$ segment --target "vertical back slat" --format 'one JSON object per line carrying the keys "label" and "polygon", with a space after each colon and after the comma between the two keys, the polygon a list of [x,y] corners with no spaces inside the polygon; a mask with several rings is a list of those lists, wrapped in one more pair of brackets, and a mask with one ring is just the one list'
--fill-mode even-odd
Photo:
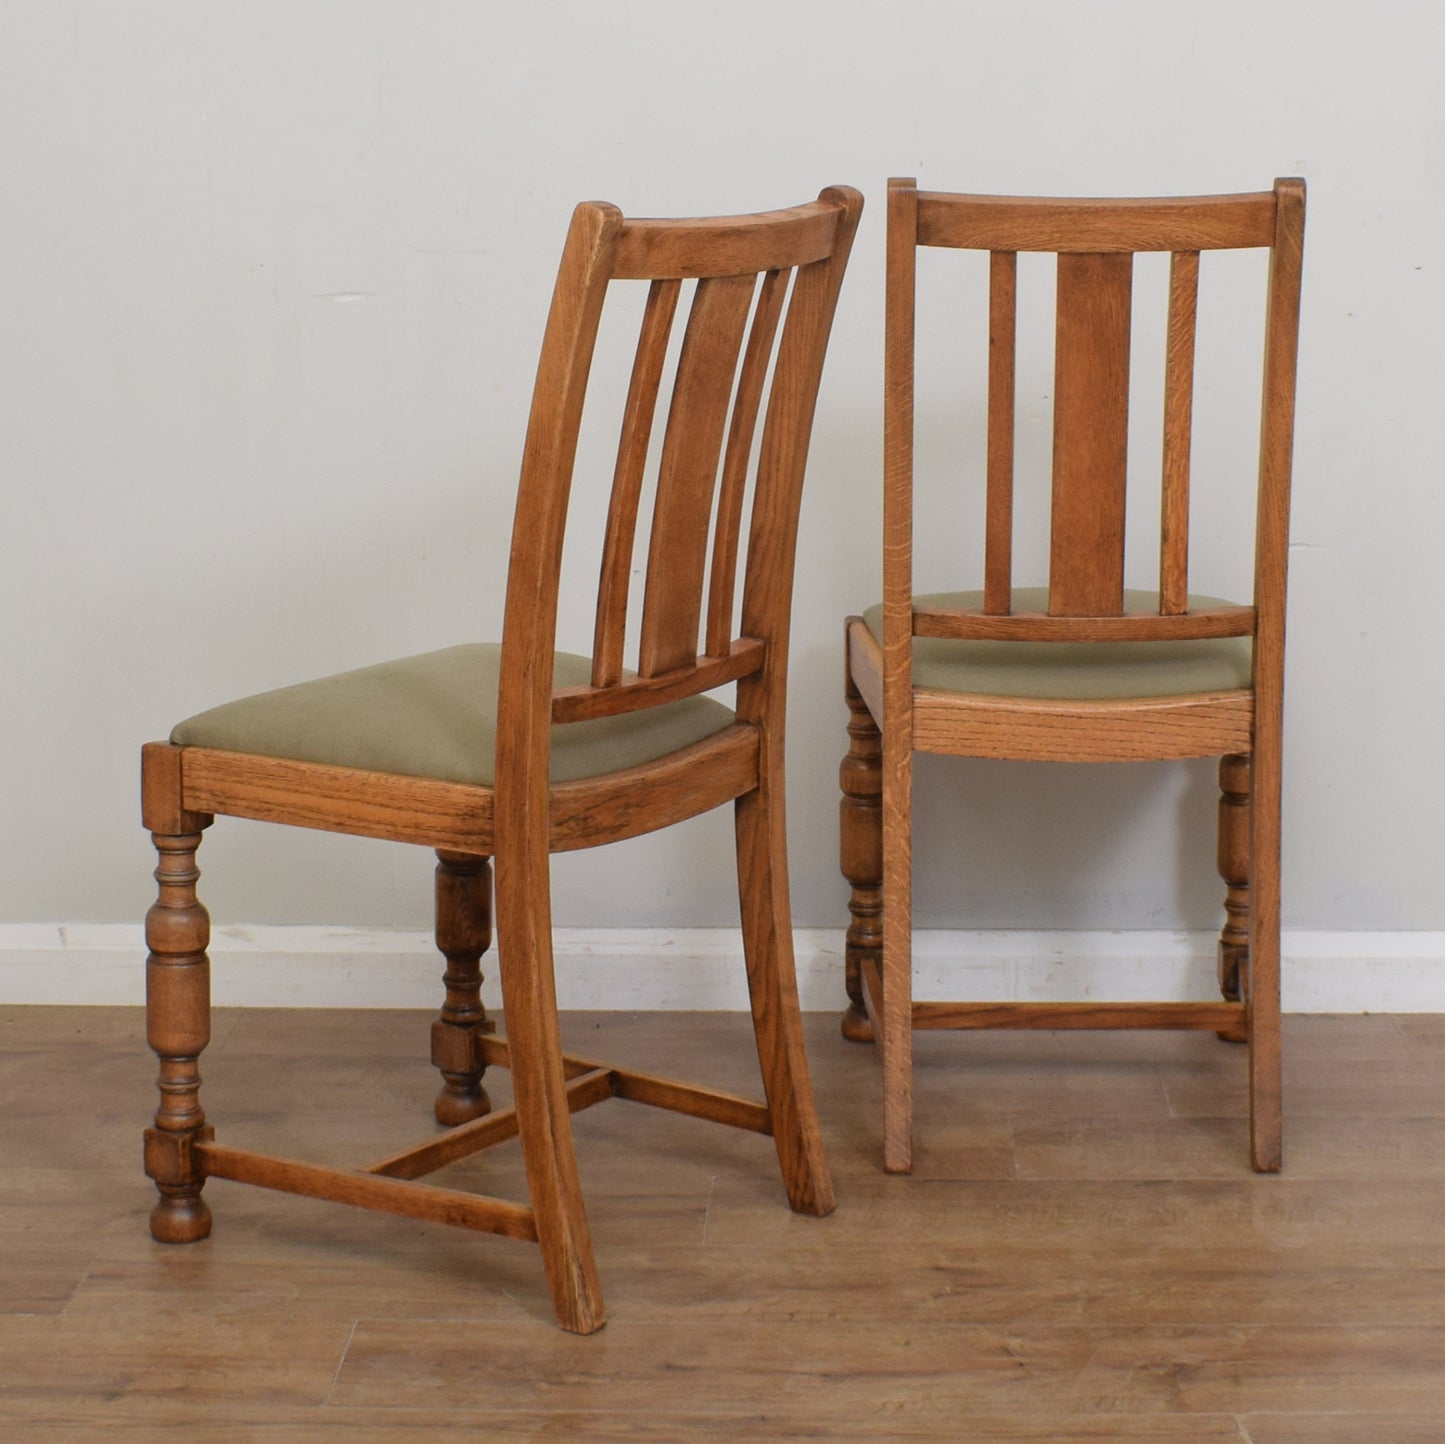
{"label": "vertical back slat", "polygon": [[648,678],[689,664],[696,660],[702,599],[702,579],[722,442],[744,330],[756,283],[756,275],[707,277],[698,282],[678,365],[661,461],[650,542],[639,651],[639,673]]}
{"label": "vertical back slat", "polygon": [[743,501],[756,423],[775,337],[787,290],[788,272],[773,270],[764,275],[737,385],[717,507],[713,555],[710,569],[705,648],[710,656],[724,655],[731,641],[735,583]]}
{"label": "vertical back slat", "polygon": [[1016,308],[1017,254],[997,251],[990,255],[989,346],[984,611],[1004,615],[1011,610],[1015,405]]}
{"label": "vertical back slat", "polygon": [[621,679],[630,574],[641,490],[658,394],[681,283],[676,279],[652,281],[645,309],[624,414],[609,509],[600,575],[591,682],[593,686],[611,686]]}
{"label": "vertical back slat", "polygon": [[1117,615],[1122,612],[1132,270],[1132,253],[1059,253],[1056,352],[1049,612],[1061,616]]}
{"label": "vertical back slat", "polygon": [[1160,612],[1166,615],[1184,614],[1188,605],[1189,494],[1199,256],[1198,251],[1174,252],[1171,261],[1165,381],[1160,570]]}

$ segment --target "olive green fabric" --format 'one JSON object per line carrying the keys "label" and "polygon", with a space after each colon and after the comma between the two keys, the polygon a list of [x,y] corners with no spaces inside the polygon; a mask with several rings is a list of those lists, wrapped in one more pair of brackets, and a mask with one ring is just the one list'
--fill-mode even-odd
{"label": "olive green fabric", "polygon": [[[1180,641],[1089,642],[1085,643],[957,640],[913,638],[913,682],[917,687],[975,694],[1075,701],[1164,696],[1245,688],[1251,685],[1252,639],[1245,637]],[[982,591],[925,594],[914,598],[914,605],[970,610],[982,608]],[[1012,605],[1016,611],[1046,611],[1047,591],[1042,587],[1015,590]],[[1125,591],[1125,611],[1157,611],[1157,594],[1139,591]],[[865,624],[882,645],[882,604],[865,612]],[[1190,596],[1190,610],[1228,604],[1214,597]]]}
{"label": "olive green fabric", "polygon": [[[495,773],[496,713],[501,650],[498,644],[470,644],[401,659],[245,698],[194,716],[172,729],[173,743],[484,786],[493,785]],[[645,764],[718,733],[735,721],[732,710],[711,698],[700,696],[632,713],[551,728],[551,780],[563,783]],[[589,659],[557,652],[554,667],[554,686],[584,685],[591,679]]]}

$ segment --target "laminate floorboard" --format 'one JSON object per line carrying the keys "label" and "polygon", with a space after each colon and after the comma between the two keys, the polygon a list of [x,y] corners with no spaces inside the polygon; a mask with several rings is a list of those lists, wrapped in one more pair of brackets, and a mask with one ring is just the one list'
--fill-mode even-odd
{"label": "laminate floorboard", "polygon": [[[926,1034],[918,1036],[918,1171],[909,1179],[881,1173],[879,1073],[871,1050],[842,1042],[832,1015],[808,1018],[810,1052],[839,1203],[830,1219],[797,1218],[786,1209],[770,1140],[614,1101],[573,1120],[610,1323],[589,1340],[559,1333],[532,1246],[232,1185],[208,1183],[216,1230],[204,1243],[170,1249],[150,1241],[138,1136],[152,1108],[153,1072],[138,1010],[4,1007],[0,1022],[0,1439],[19,1441],[427,1441],[923,1440],[1286,1444],[1445,1440],[1445,1018],[1293,1017],[1286,1020],[1286,1172],[1259,1178],[1247,1170],[1243,1050],[1191,1034]],[[354,1164],[426,1137],[436,1079],[427,1062],[428,1013],[332,1012],[218,1010],[202,1095],[223,1142]],[[748,1020],[728,1013],[569,1016],[566,1040],[575,1051],[756,1095]],[[515,1142],[436,1176],[456,1186],[524,1196]],[[505,1073],[487,1084],[506,1103]]]}

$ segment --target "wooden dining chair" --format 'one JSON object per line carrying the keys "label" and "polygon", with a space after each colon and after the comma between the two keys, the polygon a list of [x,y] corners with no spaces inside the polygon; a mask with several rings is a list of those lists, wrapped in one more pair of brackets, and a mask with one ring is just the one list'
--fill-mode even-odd
{"label": "wooden dining chair", "polygon": [[[211,1231],[204,1182],[221,1178],[539,1242],[559,1323],[580,1334],[600,1328],[605,1317],[573,1147],[570,1113],[615,1096],[773,1136],[790,1206],[820,1216],[834,1207],[800,1032],[785,851],[783,748],[789,621],[800,496],[819,381],[838,293],[863,201],[855,190],[834,186],[812,203],[768,213],[699,220],[628,220],[608,204],[580,204],[567,235],[543,343],[520,473],[501,643],[453,647],[251,697],[190,718],[143,752],[143,815],[159,853],[159,898],[148,914],[147,1030],[160,1064],[160,1106],[145,1137],[145,1168],[160,1192],[150,1229],[161,1242],[194,1242]],[[451,1128],[418,1146],[347,1171],[258,1153],[220,1143],[200,1103],[198,1060],[209,1038],[208,917],[195,892],[200,835],[216,813],[424,845],[437,851],[437,945],[446,958],[446,1000],[433,1030],[433,1056],[444,1078],[436,1116]],[[765,1103],[562,1053],[553,970],[548,855],[644,834],[733,801],[746,967]],[[604,300],[613,282],[649,281],[606,517],[592,657],[556,652],[559,573],[581,414]],[[511,1137],[520,1137],[530,1199],[526,1205],[416,1182],[434,1170]],[[623,667],[634,540],[645,495],[652,503],[634,668]],[[480,1001],[480,960],[491,939],[492,858],[506,1038],[495,1035]],[[488,1066],[510,1067],[516,1107],[492,1113],[481,1078]],[[659,392],[669,395],[657,466],[649,465]],[[702,695],[735,682],[736,707]],[[678,314],[687,315],[679,346],[668,345]]]}
{"label": "wooden dining chair", "polygon": [[[1060,200],[920,192],[909,179],[889,184],[887,237],[883,603],[845,626],[850,746],[842,766],[842,869],[851,886],[845,1037],[879,1042],[883,1068],[885,1169],[906,1173],[912,1166],[912,1032],[918,1028],[1200,1028],[1248,1042],[1252,1166],[1274,1172],[1281,1164],[1279,938],[1281,733],[1288,517],[1305,188],[1301,180],[1278,180],[1271,192],[1176,199]],[[1219,863],[1229,894],[1219,950],[1222,1002],[938,1002],[911,997],[912,776],[914,751],[985,758],[1083,762],[1220,756]],[[986,456],[982,479],[982,591],[915,595],[913,583],[915,327],[917,253],[921,247],[988,251]],[[1190,464],[1200,252],[1255,247],[1269,252],[1252,599],[1239,605],[1189,591]],[[1015,356],[1019,251],[1057,255],[1052,460],[1046,586],[1014,587]],[[1169,252],[1158,576],[1148,588],[1125,588],[1124,540],[1134,253]]]}

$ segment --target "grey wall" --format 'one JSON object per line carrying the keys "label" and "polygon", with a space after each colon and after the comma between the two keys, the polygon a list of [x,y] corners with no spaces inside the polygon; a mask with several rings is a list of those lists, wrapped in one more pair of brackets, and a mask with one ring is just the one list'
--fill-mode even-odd
{"label": "grey wall", "polygon": [[[1445,770],[1439,746],[1441,276],[1445,130],[1438,78],[1445,10],[1426,4],[891,3],[553,4],[144,0],[11,0],[0,67],[0,482],[3,492],[0,922],[134,919],[147,904],[151,855],[137,822],[136,750],[182,715],[234,695],[495,631],[528,391],[561,237],[575,200],[604,197],[639,215],[744,210],[798,202],[832,180],[859,184],[871,202],[842,304],[818,418],[795,615],[791,784],[794,895],[800,924],[841,920],[835,837],[840,618],[874,598],[878,573],[882,224],[885,177],[911,173],[935,188],[1084,194],[1252,189],[1297,172],[1311,183],[1299,420],[1288,738],[1286,922],[1309,928],[1445,928],[1437,833]],[[918,920],[924,925],[1203,927],[1216,917],[1210,766],[1057,769],[923,763]],[[425,926],[430,862],[420,851],[228,823],[213,829],[203,854],[208,899],[220,920]],[[729,822],[719,815],[667,836],[557,863],[558,920],[580,926],[724,924],[733,918]],[[963,402],[926,397],[928,465],[945,472],[948,426],[966,442],[978,401],[963,370]],[[1202,526],[1195,567],[1201,583],[1240,575],[1240,550],[1223,515]],[[969,520],[925,549],[926,581],[972,580]],[[1253,397],[1249,377],[1219,383],[1221,405]],[[586,637],[580,589],[563,635]],[[1229,448],[1200,461],[1233,482]]]}

